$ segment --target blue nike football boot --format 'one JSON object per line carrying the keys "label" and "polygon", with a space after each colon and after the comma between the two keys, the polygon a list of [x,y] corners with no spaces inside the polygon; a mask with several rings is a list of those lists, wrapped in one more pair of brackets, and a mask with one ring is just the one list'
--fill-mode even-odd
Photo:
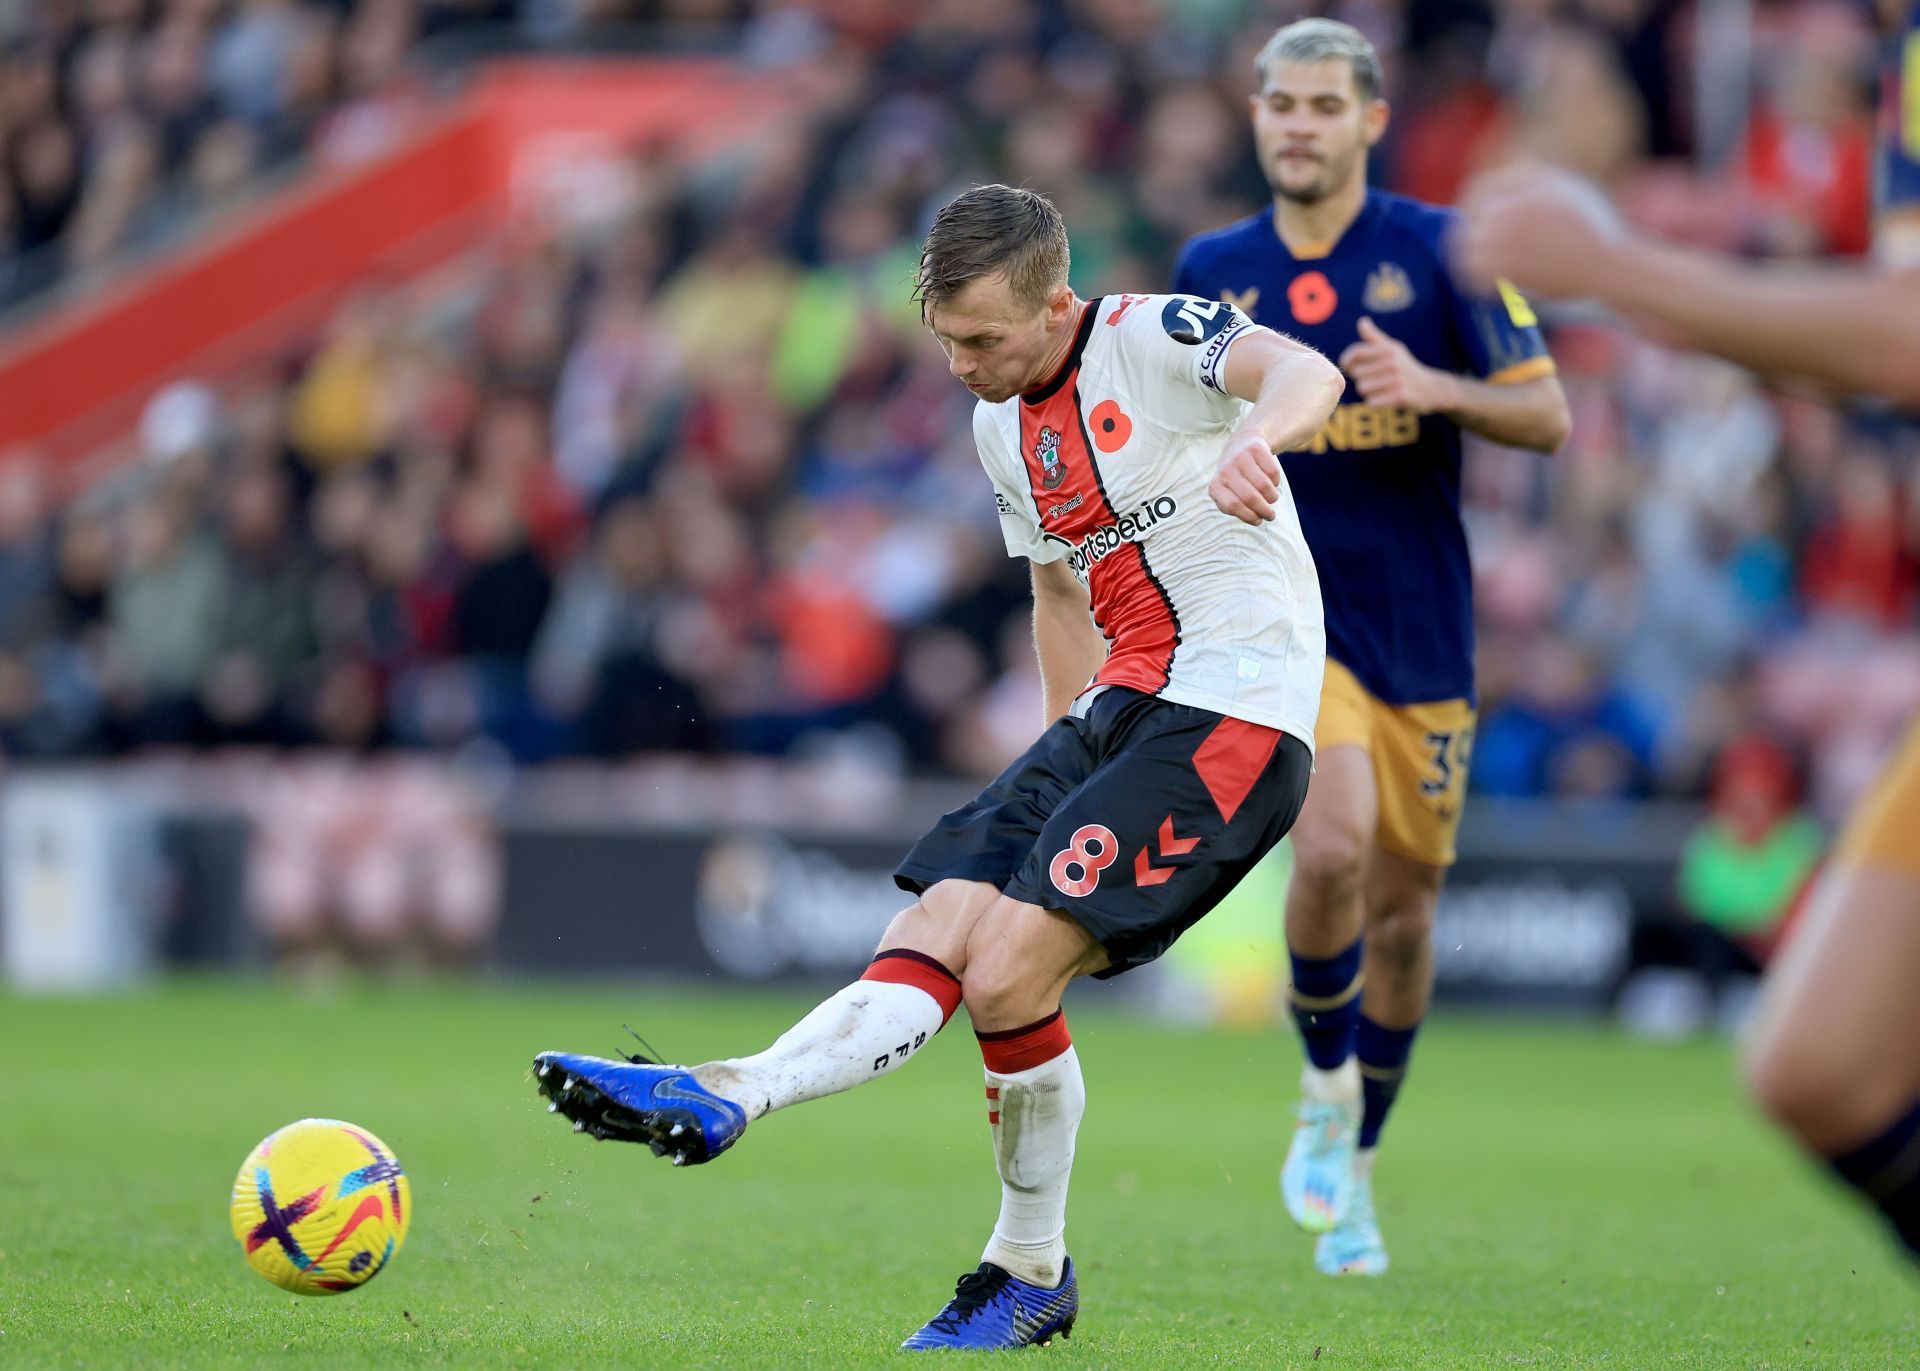
{"label": "blue nike football boot", "polygon": [[901,1345],[904,1350],[968,1349],[997,1350],[1045,1344],[1056,1334],[1068,1338],[1078,1314],[1077,1280],[1071,1258],[1067,1259],[1061,1284],[1051,1289],[1022,1281],[994,1263],[983,1262],[975,1271],[960,1277],[954,1298],[931,1321]]}
{"label": "blue nike football boot", "polygon": [[670,1155],[675,1166],[705,1163],[731,1147],[748,1126],[743,1107],[710,1092],[685,1067],[660,1065],[641,1058],[619,1061],[569,1053],[543,1052],[534,1059],[534,1075],[539,1089],[550,1101],[548,1108],[572,1120],[574,1129],[597,1138],[648,1144],[655,1156]]}

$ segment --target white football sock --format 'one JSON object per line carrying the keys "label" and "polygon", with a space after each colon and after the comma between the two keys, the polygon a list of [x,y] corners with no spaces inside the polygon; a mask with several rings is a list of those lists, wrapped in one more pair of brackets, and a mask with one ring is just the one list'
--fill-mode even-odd
{"label": "white football sock", "polygon": [[1002,1190],[1001,1214],[981,1260],[995,1263],[1026,1282],[1050,1288],[1059,1285],[1064,1275],[1066,1201],[1077,1130],[1084,1111],[1086,1095],[1076,1052],[1069,1046],[1063,1053],[1025,1071],[986,1075],[990,1106],[999,1115],[992,1131]]}
{"label": "white football sock", "polygon": [[824,1001],[765,1050],[752,1056],[712,1062],[693,1069],[693,1075],[703,1086],[744,1107],[750,1120],[772,1111],[849,1089],[889,1073],[925,1045],[944,1023],[943,1007],[930,993],[911,985],[864,979],[848,985]]}
{"label": "white football sock", "polygon": [[1311,1062],[1303,1063],[1301,1078],[1301,1091],[1303,1099],[1310,1103],[1352,1104],[1357,1109],[1362,1099],[1362,1083],[1357,1058],[1350,1056],[1339,1066],[1331,1069],[1316,1068]]}

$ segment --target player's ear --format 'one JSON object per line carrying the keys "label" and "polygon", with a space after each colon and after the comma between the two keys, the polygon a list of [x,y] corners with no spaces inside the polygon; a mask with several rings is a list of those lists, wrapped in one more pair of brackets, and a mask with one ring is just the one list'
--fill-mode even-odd
{"label": "player's ear", "polygon": [[1376,146],[1384,135],[1390,121],[1391,113],[1390,106],[1386,100],[1376,98],[1368,103],[1364,116],[1365,141],[1369,148]]}
{"label": "player's ear", "polygon": [[1050,288],[1046,306],[1049,323],[1055,325],[1063,324],[1072,314],[1075,304],[1073,291],[1067,283],[1061,282]]}

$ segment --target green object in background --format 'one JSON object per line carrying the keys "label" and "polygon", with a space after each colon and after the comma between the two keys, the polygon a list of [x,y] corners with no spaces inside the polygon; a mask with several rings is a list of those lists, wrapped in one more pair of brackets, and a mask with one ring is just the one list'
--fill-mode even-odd
{"label": "green object in background", "polygon": [[1804,815],[1795,815],[1780,822],[1757,844],[1742,843],[1725,823],[1709,819],[1692,833],[1683,851],[1678,876],[1680,898],[1690,915],[1733,935],[1767,932],[1783,916],[1819,860],[1825,841],[1820,825]]}
{"label": "green object in background", "polygon": [[1280,1017],[1289,974],[1283,924],[1284,898],[1291,870],[1291,843],[1282,841],[1246,876],[1218,906],[1185,934],[1163,958],[1165,974],[1174,980],[1179,993],[1194,997],[1196,1011],[1183,1017],[1237,1025],[1271,1024]]}
{"label": "green object in background", "polygon": [[[527,1072],[533,1052],[550,1046],[614,1053],[629,1021],[665,1052],[695,1060],[756,1049],[790,1025],[816,998],[789,990],[698,991],[606,982],[455,988],[411,984],[314,998],[275,984],[184,983],[124,997],[0,1002],[0,1367],[546,1368],[908,1366],[893,1347],[937,1310],[977,1259],[998,1202],[975,1044],[962,1018],[886,1081],[756,1122],[738,1147],[710,1166],[677,1171],[631,1145],[588,1142],[545,1113]],[[1083,998],[1070,1011],[1090,1099],[1078,1144],[1069,1232],[1086,1310],[1071,1340],[1014,1362],[1110,1368],[1716,1367],[1911,1366],[1920,1328],[1911,1275],[1875,1221],[1751,1116],[1722,1042],[1643,1045],[1601,1027],[1446,1015],[1424,1030],[1416,1079],[1401,1098],[1379,1170],[1378,1199],[1395,1266],[1383,1282],[1329,1280],[1311,1270],[1312,1241],[1288,1223],[1273,1181],[1288,1133],[1293,1036],[1270,1031],[1172,1030]],[[367,1289],[322,1301],[279,1294],[250,1272],[227,1228],[228,1187],[247,1148],[275,1127],[309,1114],[349,1118],[376,1131],[407,1167],[416,1211],[406,1247]]]}
{"label": "green object in background", "polygon": [[917,266],[917,251],[901,246],[890,251],[864,272],[841,264],[815,269],[802,279],[775,345],[771,378],[774,394],[789,410],[808,411],[826,401],[851,365],[860,344],[862,322],[871,310],[886,327],[907,337],[922,327],[910,290]]}

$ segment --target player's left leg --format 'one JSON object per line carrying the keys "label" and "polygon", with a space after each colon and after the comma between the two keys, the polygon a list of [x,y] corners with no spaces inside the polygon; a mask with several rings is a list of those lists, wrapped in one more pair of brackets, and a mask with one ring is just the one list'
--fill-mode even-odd
{"label": "player's left leg", "polygon": [[1352,1202],[1344,1220],[1316,1242],[1315,1265],[1328,1274],[1384,1274],[1389,1261],[1373,1204],[1372,1179],[1381,1132],[1404,1079],[1416,1034],[1428,1010],[1433,986],[1433,919],[1446,868],[1417,862],[1381,847],[1369,861],[1366,898],[1367,918],[1363,964],[1365,981],[1355,1045],[1363,1093]]}
{"label": "player's left leg", "polygon": [[1033,1344],[1069,1334],[1078,1310],[1077,1283],[1064,1241],[1066,1202],[1077,1130],[1085,1107],[1084,1082],[1059,1001],[1069,980],[1107,967],[1107,953],[1079,923],[1062,913],[1003,896],[974,926],[963,987],[985,1066],[987,1107],[1002,1190],[1000,1212],[977,1269],[960,1278],[953,1301],[902,1345],[911,1350],[1005,1348]]}
{"label": "player's left leg", "polygon": [[1403,706],[1373,702],[1374,763],[1379,795],[1379,823],[1375,846],[1366,866],[1363,992],[1354,1045],[1362,1087],[1361,1119],[1353,1170],[1352,1200],[1345,1218],[1316,1242],[1315,1267],[1328,1274],[1380,1275],[1389,1264],[1373,1201],[1375,1161],[1382,1128],[1404,1081],[1415,1038],[1431,1000],[1434,971],[1432,933],[1439,894],[1455,855],[1455,842],[1466,783],[1474,716],[1469,701],[1458,699]]}

